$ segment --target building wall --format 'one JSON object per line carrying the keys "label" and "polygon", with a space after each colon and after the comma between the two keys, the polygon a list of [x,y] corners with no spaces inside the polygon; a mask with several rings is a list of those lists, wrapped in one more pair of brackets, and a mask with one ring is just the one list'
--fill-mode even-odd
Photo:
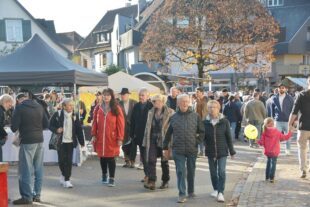
{"label": "building wall", "polygon": [[125,59],[124,63],[124,67],[127,69],[131,69],[131,68],[133,64],[137,64],[139,60],[139,48],[137,47],[132,48],[127,50],[125,50],[124,55],[124,59]]}
{"label": "building wall", "polygon": [[[307,35],[308,27],[310,27],[310,14],[309,17],[307,20],[299,30],[294,36],[290,42],[289,48],[289,52],[292,53],[296,53],[300,51],[301,51],[304,53],[308,52],[309,54],[310,52],[310,51],[307,51],[306,46],[307,39]],[[310,1],[309,2],[310,4]]]}
{"label": "building wall", "polygon": [[[37,34],[50,46],[60,54],[65,57],[68,57],[68,52],[63,49],[51,40],[48,35],[46,35],[36,23],[25,13],[23,9],[22,9],[12,0],[0,0],[0,19],[8,19],[6,18],[17,19],[30,20],[31,22],[31,29],[32,35]],[[6,46],[10,48],[13,44],[12,43],[0,42],[0,50],[4,48]],[[24,43],[20,43],[19,46],[23,44]]]}

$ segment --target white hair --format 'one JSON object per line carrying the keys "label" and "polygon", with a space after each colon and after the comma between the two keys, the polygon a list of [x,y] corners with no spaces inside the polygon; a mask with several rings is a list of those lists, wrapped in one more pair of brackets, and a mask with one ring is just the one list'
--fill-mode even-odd
{"label": "white hair", "polygon": [[183,99],[188,98],[186,99],[190,99],[190,98],[188,94],[181,94],[177,96],[177,102],[179,102]]}
{"label": "white hair", "polygon": [[67,104],[71,104],[69,103],[74,104],[74,101],[73,100],[69,98],[65,98],[64,100],[63,98],[62,104],[63,106],[67,106]]}
{"label": "white hair", "polygon": [[11,96],[8,94],[2,94],[4,95],[0,96],[0,105],[3,105],[4,103],[11,102],[13,103],[14,102],[12,96]]}
{"label": "white hair", "polygon": [[145,94],[149,95],[149,92],[147,88],[142,88],[139,90],[139,94],[143,93],[147,93]]}
{"label": "white hair", "polygon": [[180,89],[175,86],[174,86],[170,88],[170,94],[172,94],[172,91],[175,89],[179,90]]}
{"label": "white hair", "polygon": [[165,95],[157,94],[158,95],[154,95],[151,99],[153,101],[157,101],[158,100],[162,102],[164,104],[166,104],[167,100],[167,97]]}

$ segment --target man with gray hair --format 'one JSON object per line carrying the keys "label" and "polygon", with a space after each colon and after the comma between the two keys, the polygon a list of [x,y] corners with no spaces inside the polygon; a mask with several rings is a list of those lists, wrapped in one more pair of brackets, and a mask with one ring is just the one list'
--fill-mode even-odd
{"label": "man with gray hair", "polygon": [[[198,150],[198,144],[201,143],[204,137],[204,128],[203,124],[199,115],[192,110],[190,106],[190,99],[188,95],[182,94],[177,97],[178,109],[176,113],[172,116],[170,120],[170,124],[163,143],[163,152],[165,157],[168,158],[168,150],[173,134],[172,150],[173,154],[173,158],[176,166],[177,182],[179,193],[178,203],[184,203],[186,200],[186,190],[185,177],[187,173],[188,190],[187,191],[189,199],[195,197],[194,190],[194,184],[196,161]],[[187,172],[185,167],[185,166],[187,166]]]}
{"label": "man with gray hair", "polygon": [[0,97],[0,162],[2,162],[2,147],[5,143],[7,139],[7,134],[4,128],[5,124],[6,115],[5,112],[12,108],[13,103],[13,99],[10,95],[6,94],[5,94],[1,96]]}
{"label": "man with gray hair", "polygon": [[302,173],[300,178],[306,178],[307,174],[307,171],[309,167],[307,159],[308,159],[307,155],[309,150],[310,132],[310,123],[309,119],[310,115],[310,106],[309,108],[310,100],[310,77],[309,75],[307,81],[308,85],[308,89],[301,92],[297,95],[292,111],[290,115],[288,124],[289,130],[289,131],[293,131],[292,130],[295,120],[298,120],[298,130],[297,137],[298,149],[299,161],[300,169]]}
{"label": "man with gray hair", "polygon": [[[33,201],[40,202],[41,191],[43,176],[43,129],[48,128],[48,119],[46,114],[42,106],[38,102],[34,100],[29,98],[29,92],[24,92],[25,97],[23,101],[18,105],[16,107],[13,113],[11,129],[14,133],[19,130],[21,142],[20,146],[19,155],[19,189],[21,197],[20,199],[13,201],[13,205],[27,205],[32,204]],[[31,187],[31,179],[33,173],[34,175],[34,188]]]}
{"label": "man with gray hair", "polygon": [[168,97],[166,105],[170,108],[174,110],[175,111],[176,111],[177,105],[177,97],[180,93],[180,91],[177,87],[173,86],[175,87],[171,87],[170,90],[170,95]]}

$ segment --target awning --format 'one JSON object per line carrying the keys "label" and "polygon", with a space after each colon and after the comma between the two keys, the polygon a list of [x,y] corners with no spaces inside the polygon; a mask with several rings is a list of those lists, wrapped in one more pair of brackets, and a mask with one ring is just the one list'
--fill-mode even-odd
{"label": "awning", "polygon": [[286,78],[297,85],[302,86],[300,87],[306,88],[308,87],[307,80],[307,78],[303,78],[291,77],[286,77]]}

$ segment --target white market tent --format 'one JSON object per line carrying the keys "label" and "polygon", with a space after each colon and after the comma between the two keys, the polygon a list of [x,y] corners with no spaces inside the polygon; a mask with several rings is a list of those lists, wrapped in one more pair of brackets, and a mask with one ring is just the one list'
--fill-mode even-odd
{"label": "white market tent", "polygon": [[121,89],[124,88],[128,88],[130,92],[138,92],[141,88],[145,88],[149,90],[150,93],[160,93],[160,89],[146,82],[132,76],[126,73],[122,72],[118,72],[109,76],[108,77],[108,87],[111,88],[117,93],[121,92]]}

